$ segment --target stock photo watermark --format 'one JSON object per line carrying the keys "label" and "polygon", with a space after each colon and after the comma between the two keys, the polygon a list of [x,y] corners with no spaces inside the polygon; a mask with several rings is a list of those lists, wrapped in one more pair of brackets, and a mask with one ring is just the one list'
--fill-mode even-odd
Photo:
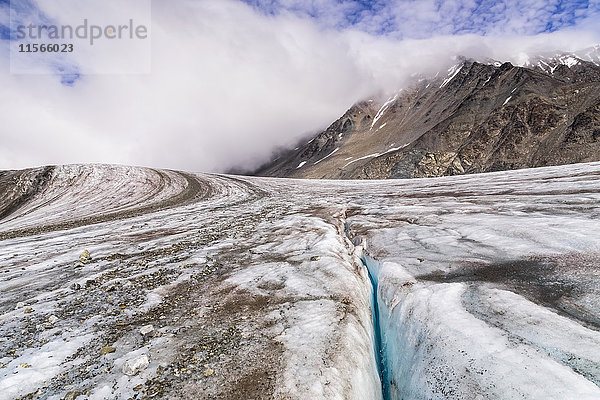
{"label": "stock photo watermark", "polygon": [[80,76],[87,74],[126,74],[149,73],[151,62],[151,17],[150,0],[105,0],[101,2],[94,0],[36,0],[27,7],[17,0],[12,0],[11,5],[11,74],[52,74]]}
{"label": "stock photo watermark", "polygon": [[18,25],[16,28],[16,39],[21,40],[25,39],[30,41],[38,39],[63,40],[84,39],[89,40],[89,45],[94,45],[94,42],[103,39],[111,40],[114,39],[148,39],[148,27],[142,24],[138,25],[134,23],[133,19],[129,19],[128,24],[118,25],[107,25],[103,26],[99,25],[89,24],[88,19],[84,19],[82,24],[77,26],[67,25],[36,25],[32,24],[26,25]]}

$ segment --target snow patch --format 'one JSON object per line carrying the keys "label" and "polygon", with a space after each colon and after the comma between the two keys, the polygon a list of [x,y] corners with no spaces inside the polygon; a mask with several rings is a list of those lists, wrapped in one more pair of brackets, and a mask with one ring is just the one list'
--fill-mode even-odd
{"label": "snow patch", "polygon": [[398,98],[398,94],[396,94],[385,102],[380,108],[373,120],[372,122],[371,129],[373,128],[376,122],[380,119],[391,104],[392,103]]}
{"label": "snow patch", "polygon": [[316,165],[322,161],[326,159],[335,153],[339,150],[339,147],[335,149],[330,153],[326,156],[319,160],[314,163],[313,165]]}
{"label": "snow patch", "polygon": [[408,144],[408,143],[398,147],[394,147],[389,149],[383,153],[381,155],[397,151],[409,145]]}
{"label": "snow patch", "polygon": [[561,64],[565,65],[570,68],[578,64],[579,64],[579,60],[576,58],[570,55],[566,55],[566,56],[559,57],[559,60]]}
{"label": "snow patch", "polygon": [[440,88],[442,88],[446,85],[459,73],[463,66],[463,64],[457,64],[449,69],[448,72],[448,77],[444,80],[440,86]]}
{"label": "snow patch", "polygon": [[359,158],[349,162],[342,167],[343,168],[344,168],[353,163],[361,160],[370,158],[380,156],[378,155],[382,155],[379,153],[375,153],[373,154],[372,154],[365,156]]}

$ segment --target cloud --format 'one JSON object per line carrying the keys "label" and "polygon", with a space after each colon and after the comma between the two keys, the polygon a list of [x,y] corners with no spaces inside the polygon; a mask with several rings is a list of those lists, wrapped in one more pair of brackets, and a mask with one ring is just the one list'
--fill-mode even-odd
{"label": "cloud", "polygon": [[[468,2],[444,3],[443,7],[418,2],[418,11],[410,14],[422,20],[413,24],[417,34],[401,39],[391,34],[380,35],[366,29],[376,23],[395,29],[411,18],[377,2],[363,8],[358,0],[336,7],[334,0],[309,1],[311,7],[301,8],[300,2],[288,1],[285,8],[269,9],[231,0],[175,0],[153,3],[151,32],[152,62],[150,74],[81,75],[69,86],[62,75],[53,70],[49,75],[14,75],[0,72],[1,94],[0,169],[56,163],[104,162],[143,165],[195,171],[224,171],[233,167],[253,168],[266,160],[280,147],[292,145],[329,124],[355,102],[373,94],[394,91],[405,85],[413,73],[434,73],[448,67],[456,54],[516,61],[521,53],[558,49],[573,50],[598,42],[595,25],[590,23],[588,14],[582,14],[580,22],[552,32],[524,36],[518,29],[462,34],[448,34],[453,28],[443,28],[443,21],[453,21],[447,26],[465,26],[470,7]],[[440,17],[442,11],[454,14],[441,20],[439,34],[425,37],[417,30]],[[101,2],[94,2],[89,15],[102,15]],[[0,59],[0,70],[8,71],[8,57]],[[8,54],[9,40],[0,43],[2,54]],[[113,56],[116,62],[134,56],[121,53]],[[60,10],[48,9],[47,15],[60,15]],[[94,54],[88,54],[87,62],[93,61]],[[524,17],[533,20],[535,13]]]}

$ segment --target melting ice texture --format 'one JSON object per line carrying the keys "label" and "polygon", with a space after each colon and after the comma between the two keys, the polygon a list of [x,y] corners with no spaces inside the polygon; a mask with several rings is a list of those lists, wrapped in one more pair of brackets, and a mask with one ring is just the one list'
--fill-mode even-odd
{"label": "melting ice texture", "polygon": [[[58,167],[0,223],[0,398],[33,397],[59,399],[73,391],[94,399],[152,396],[159,398],[198,398],[375,399],[383,397],[375,358],[370,283],[361,256],[377,276],[380,331],[391,399],[595,399],[600,397],[600,231],[600,163],[593,163],[458,177],[386,181],[309,181],[194,174],[138,168],[103,166]],[[123,362],[145,354],[151,365],[132,378],[121,373]],[[0,174],[1,182],[35,182],[36,170]],[[141,337],[138,329],[150,323],[156,328],[153,336]],[[76,266],[82,249],[90,250],[92,261]],[[100,354],[103,346],[115,347],[115,353]]]}

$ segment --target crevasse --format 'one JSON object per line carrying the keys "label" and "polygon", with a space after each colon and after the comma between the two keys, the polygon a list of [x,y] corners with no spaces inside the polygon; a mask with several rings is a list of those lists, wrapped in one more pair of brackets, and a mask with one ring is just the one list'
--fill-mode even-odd
{"label": "crevasse", "polygon": [[378,287],[378,278],[380,264],[375,260],[363,252],[361,255],[361,260],[364,266],[367,270],[372,289],[372,313],[374,332],[374,351],[382,388],[382,398],[385,400],[390,400],[390,381],[388,372],[386,348],[382,339],[383,334],[380,322]]}

